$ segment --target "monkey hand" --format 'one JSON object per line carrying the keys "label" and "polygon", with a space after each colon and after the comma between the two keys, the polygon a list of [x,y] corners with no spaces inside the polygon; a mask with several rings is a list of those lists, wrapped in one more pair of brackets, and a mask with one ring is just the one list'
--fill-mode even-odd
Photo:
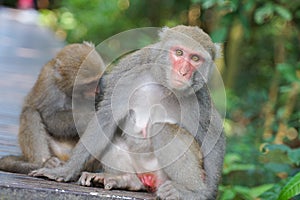
{"label": "monkey hand", "polygon": [[53,169],[47,168],[41,168],[37,170],[35,170],[29,173],[30,176],[39,177],[43,177],[47,178],[51,180],[54,180],[58,182],[68,182],[77,180],[78,177],[80,172],[77,172],[76,169],[71,169],[65,166],[61,166],[63,167],[51,168]]}
{"label": "monkey hand", "polygon": [[81,177],[80,177],[78,182],[80,185],[87,186],[104,186],[104,190],[105,189],[109,190],[114,188],[116,189],[119,188],[118,181],[118,176],[102,173],[96,173],[82,172]]}
{"label": "monkey hand", "polygon": [[162,200],[179,200],[180,198],[179,192],[175,187],[172,182],[168,180],[160,186],[159,187],[156,193],[157,197]]}
{"label": "monkey hand", "polygon": [[107,190],[116,189],[125,189],[133,191],[145,190],[146,189],[144,185],[143,185],[135,174],[124,174],[120,175],[105,173],[95,173],[83,172],[78,182],[80,185],[87,186],[96,186],[105,187],[103,188]]}
{"label": "monkey hand", "polygon": [[82,173],[78,181],[78,185],[79,184],[83,186],[89,186],[87,187],[101,185],[103,186],[104,180],[104,176],[101,176],[101,173],[94,173],[86,172],[82,172]]}

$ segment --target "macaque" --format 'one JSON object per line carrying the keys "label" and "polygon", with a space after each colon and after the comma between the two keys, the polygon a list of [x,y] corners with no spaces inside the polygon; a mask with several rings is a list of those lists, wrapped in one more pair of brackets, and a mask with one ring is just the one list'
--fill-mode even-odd
{"label": "macaque", "polygon": [[[22,151],[22,156],[7,156],[0,159],[0,170],[26,174],[36,169],[43,167],[51,168],[59,166],[69,159],[71,152],[88,124],[90,112],[94,112],[95,108],[87,108],[86,104],[82,104],[83,109],[78,108],[86,121],[78,121],[76,128],[73,117],[72,98],[83,99],[86,101],[94,101],[98,91],[97,87],[103,68],[103,63],[101,58],[95,50],[94,45],[86,42],[79,44],[72,44],[65,47],[50,61],[43,67],[35,84],[25,99],[20,117],[19,136],[18,134],[19,144]],[[78,70],[85,70],[86,73],[81,73],[81,77],[77,77]],[[74,85],[75,79],[77,84],[76,93],[73,94]]]}
{"label": "macaque", "polygon": [[[103,166],[103,173],[95,173],[83,172],[79,180],[79,184],[86,186],[104,186],[105,189],[125,189],[135,191],[142,190],[146,190],[150,192],[155,192],[160,199],[195,199],[200,192],[205,188],[204,182],[205,174],[203,167],[202,155],[199,145],[191,134],[173,122],[173,119],[168,117],[161,106],[158,101],[163,102],[165,92],[163,87],[153,84],[147,84],[135,90],[129,101],[129,113],[124,120],[120,120],[120,127],[113,137],[112,144],[106,149],[102,158]],[[153,95],[154,93],[158,95],[153,99],[149,94]],[[142,122],[146,122],[147,126],[140,126]]]}
{"label": "macaque", "polygon": [[[200,145],[203,158],[203,168],[206,174],[203,186],[189,177],[181,177],[184,183],[188,182],[199,189],[192,192],[195,199],[216,199],[217,189],[221,174],[225,149],[225,140],[223,132],[223,123],[211,100],[208,89],[206,85],[213,67],[213,61],[216,56],[216,48],[210,37],[199,28],[179,25],[173,28],[164,28],[160,34],[160,41],[139,50],[122,58],[112,70],[101,78],[104,83],[103,98],[100,102],[96,117],[92,119],[77,145],[74,149],[70,158],[63,166],[52,169],[43,168],[32,172],[32,176],[43,176],[58,181],[69,181],[76,180],[84,169],[84,165],[92,155],[100,159],[104,166],[112,164],[105,157],[105,152],[111,145],[115,145],[112,141],[122,123],[120,123],[129,112],[128,102],[136,89],[148,84],[158,84],[162,89],[151,89],[149,95],[151,105],[158,104],[163,108],[160,114],[153,113],[157,122],[176,124],[191,134]],[[135,125],[142,129],[142,133],[149,128],[147,120],[142,120]],[[171,173],[176,173],[185,169],[171,168],[175,161],[170,160],[166,163],[170,166]],[[185,193],[177,188],[180,197]],[[172,192],[172,188],[168,187],[169,192],[166,188],[165,193]],[[142,148],[141,144],[137,144],[137,148]],[[165,155],[161,160],[168,159]],[[146,114],[151,118],[153,114]],[[136,113],[143,113],[137,110]],[[198,165],[198,170],[202,169]],[[161,153],[164,153],[163,147]],[[141,117],[145,119],[149,117]],[[143,166],[147,166],[146,162]]]}

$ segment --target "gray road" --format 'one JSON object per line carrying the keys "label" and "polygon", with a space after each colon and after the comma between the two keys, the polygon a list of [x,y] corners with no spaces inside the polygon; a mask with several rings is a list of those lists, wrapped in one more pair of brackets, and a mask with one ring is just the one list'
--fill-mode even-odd
{"label": "gray road", "polygon": [[18,118],[21,110],[21,106],[24,98],[33,85],[42,66],[53,57],[58,50],[64,45],[62,41],[58,41],[53,34],[48,28],[38,25],[38,14],[34,11],[22,11],[0,7],[0,156],[12,153],[19,153],[19,150],[15,146],[19,120]]}

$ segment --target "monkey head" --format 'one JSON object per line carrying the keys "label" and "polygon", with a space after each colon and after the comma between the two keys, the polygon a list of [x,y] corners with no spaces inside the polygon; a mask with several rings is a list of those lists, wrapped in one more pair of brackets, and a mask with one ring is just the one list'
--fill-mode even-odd
{"label": "monkey head", "polygon": [[167,59],[170,67],[169,68],[170,72],[167,72],[169,85],[172,88],[176,90],[185,90],[190,87],[191,87],[196,91],[200,89],[208,80],[213,66],[213,62],[216,56],[216,47],[209,36],[201,29],[197,27],[179,25],[173,28],[164,28],[160,34],[161,46],[160,48],[168,54]]}
{"label": "monkey head", "polygon": [[58,88],[68,96],[74,95],[73,91],[75,83],[77,88],[76,87],[75,97],[77,95],[86,97],[89,96],[95,96],[95,92],[97,89],[97,84],[103,70],[102,67],[104,66],[101,58],[95,49],[94,45],[90,43],[85,42],[81,44],[72,44],[65,47],[59,52],[54,60],[54,78]]}

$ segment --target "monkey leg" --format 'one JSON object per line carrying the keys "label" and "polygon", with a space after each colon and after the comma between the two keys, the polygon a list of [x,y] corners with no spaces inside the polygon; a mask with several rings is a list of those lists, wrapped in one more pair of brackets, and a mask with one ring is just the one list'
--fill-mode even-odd
{"label": "monkey leg", "polygon": [[93,185],[98,186],[104,186],[104,189],[110,190],[113,189],[125,189],[133,191],[145,190],[146,188],[145,187],[139,179],[136,174],[125,174],[119,175],[103,173],[95,173],[83,172],[79,180],[79,185],[89,186]]}
{"label": "monkey leg", "polygon": [[4,157],[0,159],[0,169],[5,171],[17,173],[27,174],[33,170],[35,170],[44,166],[50,167],[51,166],[53,167],[58,166],[53,163],[46,161],[51,159],[51,153],[49,147],[49,139],[51,139],[46,130],[41,118],[40,114],[35,110],[26,106],[22,111],[20,118],[19,138],[19,142],[22,152],[23,156],[10,156]]}
{"label": "monkey leg", "polygon": [[20,118],[19,139],[19,143],[24,157],[28,162],[42,165],[45,162],[51,157],[51,153],[49,148],[49,144],[48,140],[51,139],[46,130],[40,115],[38,111],[29,107],[25,107],[22,112]]}

